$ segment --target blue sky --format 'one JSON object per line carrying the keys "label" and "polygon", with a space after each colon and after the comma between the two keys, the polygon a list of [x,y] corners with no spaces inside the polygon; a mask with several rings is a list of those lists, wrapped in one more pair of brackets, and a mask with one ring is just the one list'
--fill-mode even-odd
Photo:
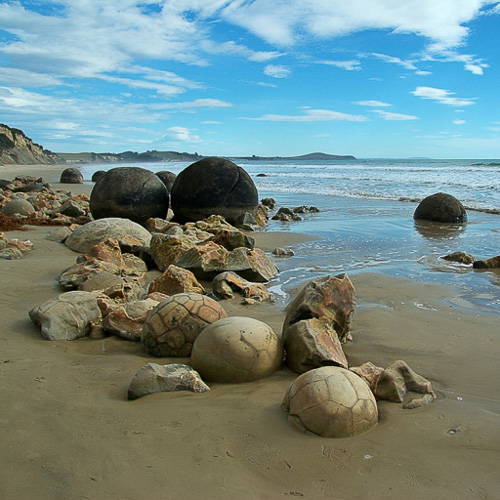
{"label": "blue sky", "polygon": [[99,152],[144,151],[153,149],[197,152],[203,155],[299,155],[315,151],[369,157],[499,158],[500,154],[500,3],[480,0],[143,0],[139,2],[131,0],[0,0],[0,122],[19,128],[46,148],[60,152],[94,151]]}

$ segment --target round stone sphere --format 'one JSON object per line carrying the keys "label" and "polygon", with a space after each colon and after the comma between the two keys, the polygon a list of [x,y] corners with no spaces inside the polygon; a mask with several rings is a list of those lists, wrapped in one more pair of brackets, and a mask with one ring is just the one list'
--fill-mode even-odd
{"label": "round stone sphere", "polygon": [[238,218],[246,212],[255,214],[258,207],[258,193],[253,181],[246,171],[232,162],[222,158],[213,157],[200,160],[192,164],[178,174],[171,191],[171,204],[175,220],[182,223],[201,220],[213,215],[219,215],[225,218],[229,223],[235,223]]}
{"label": "round stone sphere", "polygon": [[421,219],[439,222],[458,223],[462,223],[467,221],[467,215],[466,210],[460,201],[450,194],[440,192],[429,196],[422,200],[414,212],[414,219]]}
{"label": "round stone sphere", "polygon": [[168,192],[162,181],[151,171],[138,167],[117,167],[106,172],[95,184],[91,192],[89,205],[92,216],[96,219],[117,217],[126,218],[143,225],[150,217],[163,218],[167,215],[169,204]]}
{"label": "round stone sphere", "polygon": [[159,357],[185,357],[191,354],[193,343],[204,328],[218,320],[227,316],[226,312],[218,302],[206,296],[192,292],[173,295],[158,304],[148,316],[143,326],[141,340],[148,354]]}
{"label": "round stone sphere", "polygon": [[107,173],[106,172],[105,170],[99,170],[95,172],[94,172],[92,176],[91,181],[95,183],[96,182]]}
{"label": "round stone sphere", "polygon": [[156,173],[156,174],[165,185],[166,186],[169,193],[171,192],[172,188],[177,176],[173,173],[169,171],[160,171]]}
{"label": "round stone sphere", "polygon": [[191,365],[205,380],[215,382],[249,382],[269,376],[281,368],[283,361],[284,352],[282,344],[276,333],[266,324],[256,319],[245,317],[229,317],[220,320],[205,328],[197,338],[193,346],[191,357]]}
{"label": "round stone sphere", "polygon": [[324,437],[337,438],[350,437],[364,432],[375,426],[378,421],[378,411],[375,398],[367,383],[359,376],[344,368],[332,366],[325,366],[307,372],[298,377],[291,385],[284,398],[282,407],[289,412],[288,422],[295,428],[303,432],[310,432]]}
{"label": "round stone sphere", "polygon": [[27,216],[35,212],[35,209],[31,203],[27,200],[22,198],[17,198],[19,199],[14,199],[8,202],[5,206],[3,212],[5,215],[10,216],[17,214],[23,216]]}
{"label": "round stone sphere", "polygon": [[61,173],[60,180],[61,183],[76,184],[83,184],[83,176],[79,169],[74,167],[69,167],[71,168],[67,168]]}

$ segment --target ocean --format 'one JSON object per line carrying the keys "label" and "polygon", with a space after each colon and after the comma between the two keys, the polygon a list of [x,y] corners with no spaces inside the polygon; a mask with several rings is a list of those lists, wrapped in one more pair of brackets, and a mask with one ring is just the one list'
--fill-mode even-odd
{"label": "ocean", "polygon": [[[462,251],[472,254],[476,259],[484,259],[500,255],[500,213],[491,213],[500,210],[500,160],[440,160],[420,159],[366,159],[330,161],[235,161],[254,179],[260,198],[273,197],[279,207],[317,206],[320,212],[302,215],[303,221],[289,222],[270,221],[265,230],[298,232],[311,235],[311,240],[294,246],[295,257],[276,259],[281,274],[269,286],[277,302],[286,303],[295,287],[319,275],[346,273],[350,276],[365,272],[385,273],[391,276],[452,286],[454,292],[444,298],[454,306],[496,314],[500,313],[500,273],[496,271],[475,271],[471,267],[445,261],[441,257],[451,252]],[[412,219],[419,200],[438,192],[445,192],[458,198],[467,209],[468,223],[455,225],[420,223]],[[157,172],[166,169],[177,174],[192,162],[160,162],[134,165]],[[84,180],[88,183],[96,170],[107,170],[117,165],[81,165]]]}

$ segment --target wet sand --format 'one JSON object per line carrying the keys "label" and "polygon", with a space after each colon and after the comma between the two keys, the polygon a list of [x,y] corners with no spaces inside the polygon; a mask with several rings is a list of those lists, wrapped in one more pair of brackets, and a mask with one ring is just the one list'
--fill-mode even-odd
{"label": "wet sand", "polygon": [[[382,367],[399,358],[432,382],[438,400],[422,409],[404,410],[397,403],[379,402],[380,421],[376,427],[363,435],[346,439],[329,439],[300,433],[290,427],[280,401],[296,375],[285,368],[267,379],[247,384],[212,384],[209,392],[202,394],[180,393],[151,395],[131,402],[126,399],[127,388],[136,371],[147,362],[189,362],[185,359],[149,358],[138,344],[111,337],[101,340],[82,339],[70,342],[45,341],[27,316],[30,308],[62,292],[56,281],[59,273],[74,263],[78,254],[46,238],[51,228],[40,227],[9,233],[9,237],[32,240],[35,248],[18,261],[0,261],[1,271],[0,396],[3,403],[0,418],[2,445],[0,476],[0,499],[254,499],[307,498],[364,499],[498,499],[500,488],[498,465],[500,454],[500,389],[497,381],[500,350],[500,316],[453,306],[454,289],[370,272],[353,275],[357,304],[352,331],[353,341],[344,346],[351,367],[369,360]],[[239,305],[237,301],[221,301],[230,315],[247,315],[263,320],[280,334],[284,308],[274,304]],[[7,167],[0,167],[0,178],[13,178],[16,174],[41,175],[55,186],[63,167]],[[257,233],[257,244],[266,250],[303,241],[303,236],[292,233]],[[71,191],[89,190],[89,186],[60,186]]]}

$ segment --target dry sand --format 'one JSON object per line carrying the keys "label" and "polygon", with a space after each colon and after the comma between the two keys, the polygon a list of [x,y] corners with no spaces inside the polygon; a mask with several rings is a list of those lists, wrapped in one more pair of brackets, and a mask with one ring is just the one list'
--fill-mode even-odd
{"label": "dry sand", "polygon": [[[379,402],[380,421],[374,429],[360,436],[346,439],[330,439],[298,433],[287,424],[287,414],[279,407],[284,393],[296,375],[285,368],[268,379],[240,385],[214,384],[206,394],[179,393],[150,395],[131,402],[126,400],[127,386],[138,369],[148,362],[184,362],[189,360],[148,358],[138,344],[113,338],[54,343],[43,339],[28,317],[27,310],[62,292],[56,281],[60,272],[74,263],[77,255],[65,246],[47,239],[50,228],[37,227],[25,232],[11,232],[8,236],[31,240],[35,248],[18,261],[1,261],[0,397],[3,405],[0,415],[1,456],[0,499],[248,499],[313,498],[350,499],[500,499],[500,390],[498,382],[498,361],[500,353],[500,317],[452,306],[453,289],[371,274],[354,276],[357,305],[352,332],[353,342],[344,346],[351,367],[369,360],[381,366],[402,358],[417,372],[431,380],[438,397],[429,407],[404,411],[397,403]],[[222,301],[229,314],[254,316],[266,322],[280,333],[284,310],[266,303],[244,308],[235,302]],[[7,167],[0,167],[0,178],[11,178],[18,174],[43,175],[46,180],[57,181],[62,167]],[[258,234],[262,248],[301,241],[295,234]]]}

